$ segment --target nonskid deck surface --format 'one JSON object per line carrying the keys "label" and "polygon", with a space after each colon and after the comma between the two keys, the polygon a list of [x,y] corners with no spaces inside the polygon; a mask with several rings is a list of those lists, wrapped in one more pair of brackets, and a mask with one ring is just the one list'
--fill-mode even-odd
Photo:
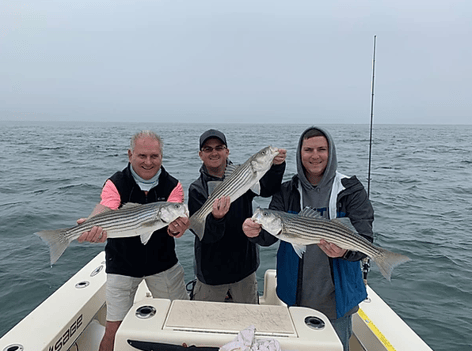
{"label": "nonskid deck surface", "polygon": [[188,331],[197,331],[216,332],[237,333],[248,327],[248,323],[257,325],[257,335],[297,336],[288,309],[282,306],[256,305],[225,303],[211,303],[195,301],[174,301],[169,310],[169,314],[164,326],[164,328],[169,328]]}

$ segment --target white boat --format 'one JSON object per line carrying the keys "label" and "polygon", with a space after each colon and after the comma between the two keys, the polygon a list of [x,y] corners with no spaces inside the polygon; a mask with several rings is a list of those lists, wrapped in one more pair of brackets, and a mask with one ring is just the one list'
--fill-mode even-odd
{"label": "white boat", "polygon": [[[282,350],[300,351],[313,350],[342,350],[342,346],[329,321],[323,314],[312,309],[299,307],[288,307],[275,295],[275,270],[267,270],[264,280],[264,292],[259,305],[189,301],[174,301],[152,298],[144,283],[140,285],[134,304],[118,330],[115,342],[115,351],[158,350],[172,350],[183,344],[215,350],[235,339],[239,332],[252,325],[256,327],[255,339],[273,339],[278,341]],[[47,299],[0,339],[0,351],[96,351],[103,335],[106,315],[105,290],[106,279],[104,251],[93,259]],[[432,349],[368,286],[368,299],[361,303],[359,311],[353,317],[353,336],[350,342],[350,349],[354,351],[369,350],[423,351]]]}

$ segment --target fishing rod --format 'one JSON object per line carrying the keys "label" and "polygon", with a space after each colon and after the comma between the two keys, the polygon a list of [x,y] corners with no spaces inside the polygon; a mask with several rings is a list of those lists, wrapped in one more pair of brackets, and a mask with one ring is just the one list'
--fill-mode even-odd
{"label": "fishing rod", "polygon": [[[369,199],[370,197],[371,170],[372,156],[373,131],[373,119],[374,97],[374,91],[375,69],[375,63],[376,41],[376,35],[374,35],[373,50],[372,71],[371,94],[371,100],[370,123],[370,128],[369,151],[368,169],[367,186],[367,193]],[[363,279],[365,284],[367,285],[367,276],[370,270],[370,259],[371,258],[367,257],[361,261],[363,261],[362,265]]]}
{"label": "fishing rod", "polygon": [[376,35],[374,35],[373,54],[372,72],[371,93],[371,102],[370,125],[370,132],[369,151],[368,174],[368,187],[367,191],[368,197],[370,196],[370,192],[371,172],[371,158],[372,154],[373,126],[373,121],[374,99],[374,91],[375,69],[375,61],[376,39]]}

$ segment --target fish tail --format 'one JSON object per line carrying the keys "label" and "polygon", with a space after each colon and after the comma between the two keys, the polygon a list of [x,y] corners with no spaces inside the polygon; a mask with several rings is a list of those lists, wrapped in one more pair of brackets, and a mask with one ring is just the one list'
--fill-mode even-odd
{"label": "fish tail", "polygon": [[392,252],[388,250],[381,248],[377,248],[380,250],[380,254],[375,257],[372,257],[374,261],[377,265],[379,267],[380,271],[385,278],[390,281],[392,272],[395,267],[410,260],[410,258],[404,255],[397,253]]}
{"label": "fish tail", "polygon": [[189,229],[198,237],[200,241],[202,240],[205,228],[205,221],[200,218],[198,218],[195,216],[191,216],[190,218],[190,222]]}
{"label": "fish tail", "polygon": [[48,245],[50,252],[50,257],[51,265],[55,263],[67,248],[69,246],[70,242],[65,235],[67,229],[60,229],[56,230],[46,230],[35,233],[37,235]]}

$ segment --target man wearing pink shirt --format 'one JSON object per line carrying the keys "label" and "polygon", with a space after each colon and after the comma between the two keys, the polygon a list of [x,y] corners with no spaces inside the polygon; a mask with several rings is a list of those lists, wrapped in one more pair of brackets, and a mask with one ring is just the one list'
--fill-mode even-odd
{"label": "man wearing pink shirt", "polygon": [[[116,332],[127,312],[131,308],[138,285],[145,279],[148,287],[154,297],[173,299],[188,299],[184,279],[184,272],[176,256],[174,238],[180,238],[189,226],[188,218],[180,217],[165,228],[155,231],[147,244],[143,246],[139,237],[121,238],[107,238],[106,233],[101,227],[94,227],[88,232],[84,232],[78,240],[93,242],[107,242],[105,250],[106,258],[107,286],[106,290],[107,308],[107,320],[105,334],[101,342],[99,351],[112,351]],[[108,208],[114,210],[129,202],[142,204],[160,201],[184,202],[184,193],[181,183],[167,172],[162,165],[162,141],[158,135],[150,131],[143,131],[134,135],[131,140],[131,145],[128,151],[129,163],[127,167],[111,176],[106,182],[102,190],[100,204],[93,210],[92,214],[96,214]],[[81,218],[78,222],[85,220]]]}

